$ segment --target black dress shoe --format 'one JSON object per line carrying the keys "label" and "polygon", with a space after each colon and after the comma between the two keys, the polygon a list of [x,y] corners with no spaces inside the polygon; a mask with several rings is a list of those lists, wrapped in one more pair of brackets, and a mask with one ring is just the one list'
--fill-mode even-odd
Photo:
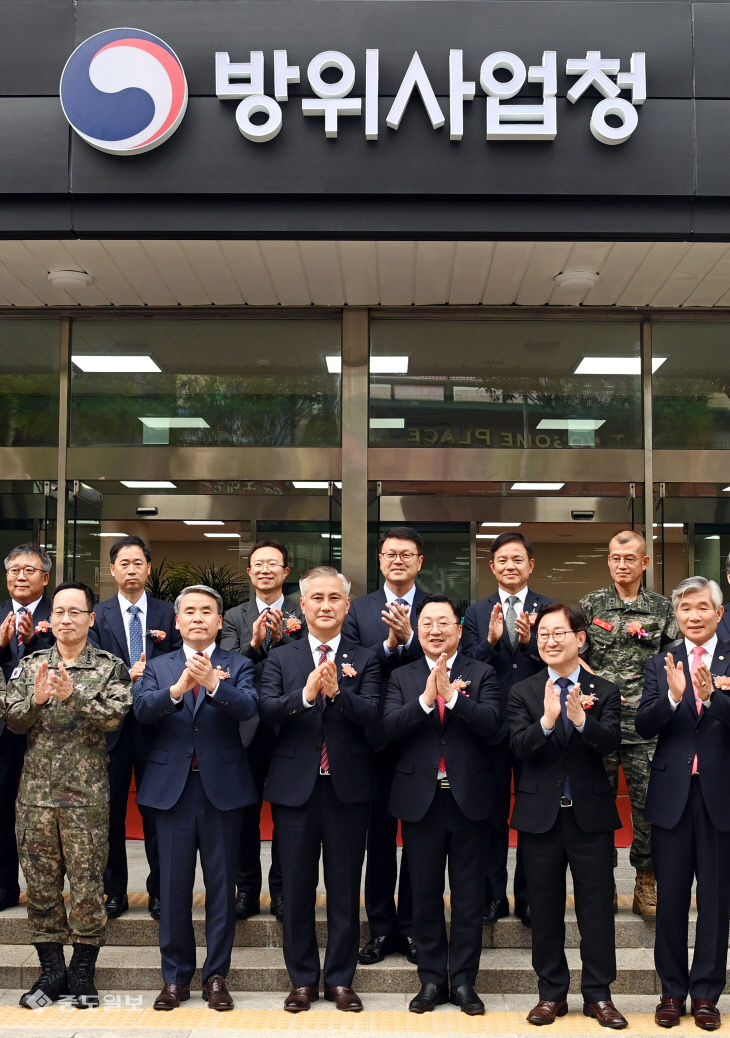
{"label": "black dress shoe", "polygon": [[270,914],[274,916],[279,923],[283,922],[283,896],[272,896],[271,899],[270,910]]}
{"label": "black dress shoe", "polygon": [[514,915],[522,920],[523,925],[529,928],[531,927],[531,915],[528,901],[519,899],[515,899],[514,906]]}
{"label": "black dress shoe", "polygon": [[499,919],[509,916],[509,905],[507,897],[494,899],[485,907],[482,919],[483,924],[488,925],[494,924]]}
{"label": "black dress shoe", "polygon": [[255,915],[260,914],[260,903],[258,898],[256,898],[251,894],[245,891],[239,890],[235,900],[235,915],[237,920],[243,920]]}
{"label": "black dress shoe", "polygon": [[468,984],[463,984],[451,988],[449,999],[452,1004],[458,1006],[463,1013],[472,1016],[483,1015],[485,1012],[485,1005],[476,992],[473,986]]}
{"label": "black dress shoe", "polygon": [[414,938],[410,936],[402,935],[399,941],[399,950],[407,959],[412,964],[417,964],[417,957],[416,946]]}
{"label": "black dress shoe", "polygon": [[19,891],[15,893],[6,889],[0,889],[0,911],[16,906],[19,902]]}
{"label": "black dress shoe", "polygon": [[363,965],[373,965],[380,962],[388,955],[398,950],[395,940],[389,936],[380,935],[378,936],[372,936],[363,948],[359,951],[358,958],[358,962]]}
{"label": "black dress shoe", "polygon": [[123,895],[111,895],[107,897],[106,904],[106,914],[109,919],[119,918],[122,914],[128,910],[129,906],[127,894]]}
{"label": "black dress shoe", "polygon": [[419,992],[410,1002],[408,1008],[410,1012],[419,1013],[423,1013],[431,1011],[438,1005],[445,1004],[449,1001],[449,995],[447,987],[430,982],[423,983]]}
{"label": "black dress shoe", "polygon": [[148,911],[153,920],[159,921],[161,914],[161,901],[159,896],[149,895],[148,900]]}

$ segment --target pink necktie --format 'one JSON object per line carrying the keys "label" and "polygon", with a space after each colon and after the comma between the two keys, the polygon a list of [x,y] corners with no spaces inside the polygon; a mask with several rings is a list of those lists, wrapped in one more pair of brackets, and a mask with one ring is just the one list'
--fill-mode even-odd
{"label": "pink necktie", "polygon": [[[439,694],[437,694],[436,699],[441,725],[443,723],[444,719],[446,700]],[[444,759],[443,753],[440,758],[438,773],[446,773],[445,757]]]}
{"label": "pink necktie", "polygon": [[[702,700],[699,698],[695,689],[696,685],[696,675],[698,670],[702,663],[706,650],[700,646],[694,646],[692,650],[692,660],[690,666],[690,671],[693,688],[696,707],[698,715],[702,713]],[[698,773],[698,758],[695,754],[693,761],[691,774],[694,775]]]}
{"label": "pink necktie", "polygon": [[[329,762],[326,744],[323,738],[320,755],[320,771],[329,772]],[[327,659],[328,654],[331,650],[329,645],[322,644],[316,649],[320,654],[319,665],[323,664]],[[324,709],[326,702],[326,696],[324,690],[324,685],[321,686],[320,692],[322,708]]]}

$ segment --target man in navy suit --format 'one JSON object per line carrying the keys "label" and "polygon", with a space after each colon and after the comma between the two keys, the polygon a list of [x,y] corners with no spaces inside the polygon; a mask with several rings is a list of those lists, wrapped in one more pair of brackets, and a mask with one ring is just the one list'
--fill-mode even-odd
{"label": "man in navy suit", "polygon": [[[55,641],[50,629],[50,601],[45,594],[52,563],[46,551],[36,544],[26,543],[13,547],[4,560],[9,598],[0,604],[0,664],[6,682],[22,657],[38,650],[49,648]],[[18,860],[15,833],[15,806],[19,779],[22,770],[27,736],[11,732],[0,720],[0,910],[16,905],[19,899]]]}
{"label": "man in navy suit", "polygon": [[[716,582],[697,575],[683,580],[672,593],[672,603],[683,639],[675,647],[654,657],[646,666],[643,692],[635,720],[641,738],[659,736],[650,774],[645,814],[652,826],[651,845],[657,880],[655,964],[663,989],[654,1020],[663,1028],[678,1025],[685,1010],[688,993],[696,1026],[710,1031],[721,1027],[717,1001],[725,986],[728,943],[728,877],[730,873],[730,798],[728,794],[728,762],[730,758],[730,643],[719,641],[717,633],[723,611],[721,590]],[[697,918],[692,966],[688,971],[688,916],[693,880],[697,879]]]}
{"label": "man in navy suit", "polygon": [[[474,988],[482,944],[482,892],[490,818],[494,808],[494,789],[489,742],[497,738],[501,725],[500,693],[493,668],[461,654],[459,647],[462,631],[459,612],[449,597],[437,593],[424,598],[418,610],[418,633],[425,657],[395,671],[390,680],[384,711],[385,736],[396,741],[399,752],[390,801],[391,814],[402,819],[403,837],[413,889],[413,925],[421,990],[408,1005],[411,1012],[424,1013],[449,1000],[468,1015],[481,1015],[486,1010]],[[444,913],[444,873],[448,861],[451,895],[451,926],[448,941]]]}
{"label": "man in navy suit", "polygon": [[[96,611],[96,620],[89,637],[91,643],[116,655],[126,663],[134,682],[143,675],[147,660],[180,648],[181,641],[172,604],[149,596],[145,593],[145,584],[151,570],[151,556],[149,546],[139,537],[127,536],[114,543],[110,550],[110,570],[118,589],[117,595],[98,604]],[[115,919],[128,909],[127,887],[128,875],[126,848],[126,816],[132,771],[138,790],[143,776],[146,756],[152,736],[151,730],[139,725],[130,710],[121,727],[108,736],[110,798],[109,825],[109,855],[104,877],[107,916]],[[146,854],[150,871],[147,878],[148,905],[152,918],[159,919],[160,908],[159,887],[159,865],[153,815],[141,808]]]}
{"label": "man in navy suit", "polygon": [[[423,653],[411,619],[425,594],[415,582],[423,563],[423,541],[417,530],[406,526],[391,528],[379,537],[379,561],[384,587],[354,601],[342,627],[345,638],[374,652],[381,666],[382,682],[381,711],[390,676],[397,668],[422,657]],[[364,965],[378,964],[389,953],[400,950],[415,964],[415,947],[411,931],[412,895],[406,859],[402,856],[399,879],[397,856],[397,821],[388,812],[391,782],[398,754],[396,747],[386,742],[380,718],[368,734],[376,756],[376,771],[378,778],[378,795],[372,804],[368,829],[365,883],[365,904],[371,937],[359,953],[359,962]],[[397,879],[398,883],[397,909],[394,898]]]}
{"label": "man in navy suit", "polygon": [[176,622],[183,641],[183,649],[151,661],[134,690],[134,712],[141,723],[154,726],[154,738],[138,795],[138,803],[154,810],[160,862],[160,945],[164,985],[153,1006],[158,1010],[172,1010],[188,998],[196,964],[196,944],[192,918],[192,906],[196,861],[199,852],[206,889],[206,958],[202,968],[202,993],[210,1008],[229,1011],[234,1005],[226,984],[235,932],[235,883],[242,809],[256,800],[256,791],[237,724],[254,716],[258,703],[251,662],[240,654],[218,650],[214,641],[222,624],[223,602],[218,592],[201,584],[183,589],[175,602]]}
{"label": "man in navy suit", "polygon": [[[507,861],[509,845],[509,818],[513,769],[517,783],[519,763],[510,752],[507,700],[512,685],[538,672],[543,666],[536,643],[534,623],[538,612],[550,600],[528,588],[528,582],[535,565],[533,544],[520,533],[507,531],[496,537],[490,549],[490,566],[498,585],[497,593],[468,607],[465,614],[462,649],[466,654],[490,664],[495,669],[502,700],[502,725],[499,743],[493,748],[496,789],[496,809],[492,819],[487,858],[483,922],[493,924],[510,913],[507,895]],[[514,894],[514,912],[526,926],[530,926],[530,911],[521,849],[518,842],[513,886]]]}
{"label": "man in navy suit", "polygon": [[[724,611],[719,623],[717,633],[719,640],[725,643],[730,643],[730,603],[724,603]],[[726,579],[730,585],[730,553],[726,560]]]}
{"label": "man in navy suit", "polygon": [[628,1022],[612,1003],[610,987],[616,978],[615,933],[613,907],[613,870],[614,832],[621,824],[603,758],[616,749],[620,740],[620,694],[617,686],[582,668],[579,653],[586,640],[584,616],[578,607],[554,602],[541,609],[536,622],[538,647],[546,668],[512,687],[508,700],[512,751],[521,763],[512,822],[522,839],[532,925],[532,963],[538,979],[539,1000],[526,1018],[531,1025],[548,1025],[568,1012],[567,995],[571,977],[565,953],[566,870],[570,867],[574,888],[575,907],[581,938],[581,987],[584,1014],[613,1029],[624,1029]]}
{"label": "man in navy suit", "polygon": [[300,579],[301,605],[308,627],[308,637],[271,653],[263,673],[260,713],[263,721],[279,728],[264,793],[272,803],[279,840],[284,889],[283,951],[292,986],[283,1006],[289,1012],[306,1011],[319,996],[320,962],[315,929],[315,905],[321,853],[326,891],[328,936],[323,968],[325,995],[341,1011],[361,1012],[362,1003],[352,986],[358,955],[360,883],[370,802],[376,794],[376,777],[366,729],[378,720],[381,676],[374,654],[346,640],[341,630],[349,605],[350,581],[331,567],[317,567]]}
{"label": "man in navy suit", "polygon": [[[249,553],[247,573],[255,593],[249,600],[230,609],[224,614],[221,638],[221,648],[242,653],[254,663],[256,689],[260,690],[263,667],[271,651],[306,635],[306,627],[297,600],[284,596],[283,586],[290,572],[287,547],[275,541],[264,540],[256,543]],[[239,920],[259,913],[262,878],[260,855],[260,817],[265,777],[268,770],[275,735],[271,726],[261,723],[258,715],[241,725],[241,736],[259,793],[259,802],[245,809],[241,833],[237,884],[236,915]],[[277,836],[274,828],[271,844],[271,864],[268,877],[271,913],[280,923],[283,919],[282,879]]]}

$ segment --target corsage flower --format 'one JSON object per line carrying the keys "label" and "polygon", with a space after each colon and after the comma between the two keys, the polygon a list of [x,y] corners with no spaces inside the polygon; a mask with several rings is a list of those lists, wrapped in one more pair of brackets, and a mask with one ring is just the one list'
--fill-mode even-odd
{"label": "corsage flower", "polygon": [[293,633],[302,629],[302,624],[299,618],[292,614],[285,616],[286,630],[287,633]]}
{"label": "corsage flower", "polygon": [[224,680],[229,680],[231,675],[229,671],[225,670],[219,666],[214,667],[214,675],[219,681]]}
{"label": "corsage flower", "polygon": [[648,637],[648,633],[642,626],[641,621],[632,621],[626,625],[626,635],[640,639]]}
{"label": "corsage flower", "polygon": [[452,687],[459,693],[468,696],[467,689],[470,685],[472,681],[463,679],[459,676],[451,682]]}
{"label": "corsage flower", "polygon": [[156,629],[151,629],[146,632],[146,636],[150,638],[154,643],[159,643],[165,640],[166,636],[166,632],[162,630]]}
{"label": "corsage flower", "polygon": [[51,625],[49,621],[43,620],[38,622],[35,626],[34,630],[36,634],[43,634],[48,633],[51,629]]}
{"label": "corsage flower", "polygon": [[584,711],[591,709],[594,703],[598,701],[598,697],[593,694],[589,693],[585,694],[582,693],[580,696],[580,705]]}
{"label": "corsage flower", "polygon": [[713,676],[714,682],[714,687],[722,691],[730,691],[730,676],[720,675],[718,676]]}
{"label": "corsage flower", "polygon": [[343,663],[341,669],[342,675],[345,677],[352,678],[356,677],[358,673],[352,664],[347,663]]}

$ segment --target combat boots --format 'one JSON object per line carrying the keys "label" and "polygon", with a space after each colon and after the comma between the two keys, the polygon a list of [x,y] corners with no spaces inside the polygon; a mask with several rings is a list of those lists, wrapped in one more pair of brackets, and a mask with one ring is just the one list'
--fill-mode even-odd
{"label": "combat boots", "polygon": [[35,945],[41,966],[41,974],[28,991],[22,994],[19,1001],[20,1005],[30,1009],[40,1009],[69,993],[68,978],[64,956],[63,947],[60,943],[50,943],[42,942]]}
{"label": "combat boots", "polygon": [[95,966],[99,951],[98,946],[82,943],[73,943],[74,951],[68,967],[68,985],[70,994],[74,997],[73,1003],[76,1008],[82,1009],[99,1006],[98,992],[94,982]]}
{"label": "combat boots", "polygon": [[645,919],[652,919],[656,918],[657,906],[656,879],[654,873],[650,871],[637,870],[633,901],[633,913],[641,916]]}

